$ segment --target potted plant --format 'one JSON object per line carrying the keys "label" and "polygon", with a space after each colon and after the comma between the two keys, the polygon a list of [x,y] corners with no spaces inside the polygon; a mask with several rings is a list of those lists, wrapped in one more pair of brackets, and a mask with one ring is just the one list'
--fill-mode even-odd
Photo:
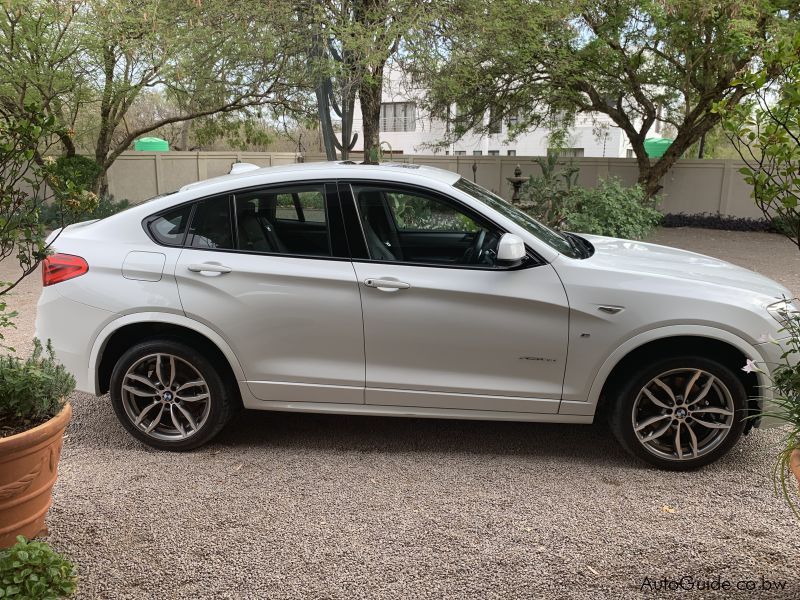
{"label": "potted plant", "polygon": [[55,358],[50,347],[45,356],[41,342],[35,339],[33,353],[26,359],[14,356],[0,356],[0,548],[12,546],[19,534],[31,539],[45,532],[44,517],[50,505],[52,488],[55,482],[64,432],[71,415],[71,406],[65,400],[75,387],[74,379]]}
{"label": "potted plant", "polygon": [[13,545],[18,535],[33,537],[41,533],[55,480],[64,430],[72,413],[66,398],[74,387],[74,379],[56,360],[49,345],[47,351],[36,340],[33,354],[25,359],[5,354],[14,350],[4,345],[3,328],[12,327],[16,313],[8,310],[5,298],[25,277],[33,273],[49,251],[41,216],[42,208],[47,204],[58,207],[61,226],[96,201],[95,197],[55,170],[56,161],[46,156],[46,151],[67,133],[57,128],[53,119],[30,105],[24,117],[0,116],[0,261],[12,257],[19,266],[19,274],[13,282],[0,282],[0,430],[0,549]]}
{"label": "potted plant", "polygon": [[[774,479],[777,492],[783,495],[796,515],[800,518],[800,440],[800,313],[787,310],[783,314],[783,325],[782,332],[787,335],[778,340],[769,338],[769,342],[781,347],[781,362],[770,366],[770,382],[768,386],[772,392],[772,399],[766,403],[762,411],[754,416],[773,418],[788,424],[789,428],[784,440],[783,447],[777,456],[774,468]],[[747,372],[765,372],[753,361],[749,359],[743,369]]]}

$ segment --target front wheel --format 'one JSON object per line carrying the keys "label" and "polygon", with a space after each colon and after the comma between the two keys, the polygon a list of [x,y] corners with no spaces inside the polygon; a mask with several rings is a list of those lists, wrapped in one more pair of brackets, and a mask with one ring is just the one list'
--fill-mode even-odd
{"label": "front wheel", "polygon": [[216,436],[233,414],[233,394],[217,370],[203,354],[183,343],[175,340],[164,339],[144,342],[134,346],[121,356],[113,370],[110,383],[110,393],[113,407],[120,422],[133,436],[151,446],[162,449],[187,450],[198,447]]}
{"label": "front wheel", "polygon": [[747,402],[747,395],[742,383],[730,369],[715,361],[701,357],[687,356],[664,359],[643,367],[618,388],[618,392],[611,398],[612,408],[609,414],[611,429],[623,447],[632,454],[653,465],[670,470],[689,470],[709,464],[724,455],[735,445],[744,430]]}

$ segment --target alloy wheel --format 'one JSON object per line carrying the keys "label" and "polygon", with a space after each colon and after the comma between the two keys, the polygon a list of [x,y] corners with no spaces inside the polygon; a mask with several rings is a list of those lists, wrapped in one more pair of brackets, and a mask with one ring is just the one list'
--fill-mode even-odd
{"label": "alloy wheel", "polygon": [[166,353],[158,353],[145,356],[138,360],[128,369],[123,378],[121,388],[122,403],[126,414],[132,424],[148,436],[158,440],[175,441],[187,439],[197,433],[207,421],[211,407],[209,387],[206,381],[195,367],[180,357]]}
{"label": "alloy wheel", "polygon": [[640,444],[650,453],[660,458],[676,461],[692,460],[708,454],[721,444],[728,435],[734,423],[735,409],[731,392],[719,378],[701,369],[684,368],[667,371],[650,380],[640,391],[633,405],[631,417],[635,434]]}

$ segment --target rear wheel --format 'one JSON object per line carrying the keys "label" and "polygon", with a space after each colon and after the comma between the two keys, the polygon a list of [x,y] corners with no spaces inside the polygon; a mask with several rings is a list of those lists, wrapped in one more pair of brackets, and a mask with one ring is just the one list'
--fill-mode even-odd
{"label": "rear wheel", "polygon": [[235,393],[226,383],[220,374],[203,354],[179,341],[164,339],[144,342],[136,345],[121,356],[113,370],[110,383],[111,400],[116,414],[123,426],[135,437],[149,445],[160,449],[185,450],[195,448],[207,442],[219,433],[233,413]]}
{"label": "rear wheel", "polygon": [[689,470],[711,463],[726,454],[735,444],[744,431],[747,401],[746,392],[741,382],[730,369],[715,361],[701,357],[688,356],[664,359],[643,367],[619,388],[612,400],[612,408],[609,414],[611,428],[621,445],[632,454],[649,463],[668,470]]}

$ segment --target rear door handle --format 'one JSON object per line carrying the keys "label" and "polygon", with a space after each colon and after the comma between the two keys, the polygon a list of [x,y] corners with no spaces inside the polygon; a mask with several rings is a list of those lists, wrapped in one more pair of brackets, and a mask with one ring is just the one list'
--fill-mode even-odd
{"label": "rear door handle", "polygon": [[230,273],[233,269],[219,263],[207,262],[208,263],[194,264],[189,264],[187,268],[189,271],[202,274],[205,273],[210,273],[221,274]]}
{"label": "rear door handle", "polygon": [[392,279],[377,279],[369,278],[364,280],[364,285],[378,289],[382,291],[393,292],[402,289],[407,289],[411,287],[410,284],[400,281]]}

